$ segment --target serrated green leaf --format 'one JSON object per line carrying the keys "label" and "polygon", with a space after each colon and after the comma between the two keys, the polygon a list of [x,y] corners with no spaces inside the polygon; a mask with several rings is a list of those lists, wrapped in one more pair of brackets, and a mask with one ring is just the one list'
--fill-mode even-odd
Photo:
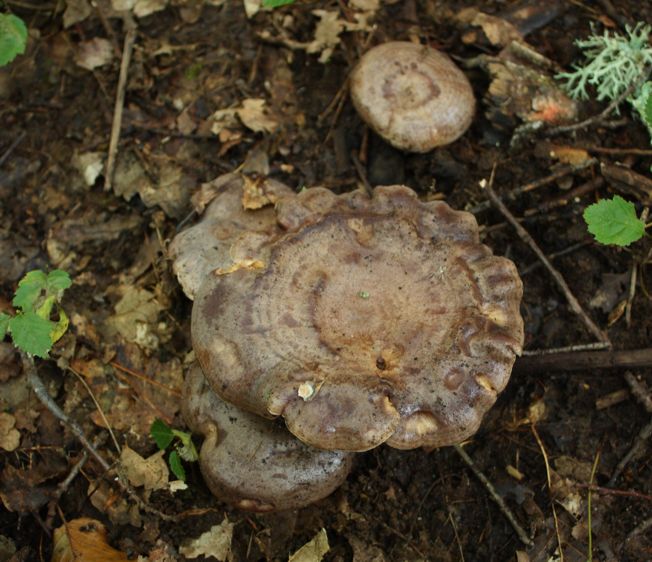
{"label": "serrated green leaf", "polygon": [[18,17],[12,14],[0,14],[0,66],[6,65],[14,59],[18,55],[24,53],[27,41],[27,29],[24,22]]}
{"label": "serrated green leaf", "polygon": [[31,311],[37,303],[42,291],[46,288],[47,278],[46,274],[40,270],[34,270],[27,273],[20,281],[14,297],[12,303],[15,307],[20,308],[24,311]]}
{"label": "serrated green leaf", "polygon": [[63,292],[73,284],[69,275],[66,271],[56,269],[53,270],[47,275],[46,290],[49,294],[57,296],[57,300],[60,300],[60,297]]}
{"label": "serrated green leaf", "polygon": [[9,329],[15,346],[30,355],[46,358],[53,342],[51,336],[54,327],[54,323],[46,319],[42,318],[34,312],[30,311],[18,314],[9,320]]}
{"label": "serrated green leaf", "polygon": [[640,239],[645,234],[645,223],[637,217],[634,204],[617,195],[610,199],[605,199],[586,208],[583,215],[589,231],[598,242],[605,244],[613,244],[621,246],[626,246]]}
{"label": "serrated green leaf", "polygon": [[150,434],[156,443],[160,450],[165,450],[170,444],[174,438],[173,430],[163,421],[157,418],[152,424],[150,430]]}
{"label": "serrated green leaf", "polygon": [[288,5],[294,3],[295,0],[263,0],[262,4],[263,8],[276,8],[281,6]]}
{"label": "serrated green leaf", "polygon": [[173,450],[169,456],[169,464],[170,468],[175,476],[180,480],[185,481],[186,479],[186,473],[181,461],[180,457],[177,451]]}
{"label": "serrated green leaf", "polygon": [[2,340],[5,336],[8,331],[9,326],[9,322],[12,317],[9,315],[4,313],[0,313],[0,340]]}

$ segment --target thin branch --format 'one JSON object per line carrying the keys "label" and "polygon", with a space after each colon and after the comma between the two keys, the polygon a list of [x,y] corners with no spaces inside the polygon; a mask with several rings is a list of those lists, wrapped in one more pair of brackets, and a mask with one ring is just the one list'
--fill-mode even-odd
{"label": "thin branch", "polygon": [[113,176],[121,130],[128,72],[136,36],[136,24],[128,13],[124,20],[126,31],[116,96],[114,111],[105,175],[105,190],[110,190],[112,187]]}
{"label": "thin branch", "polygon": [[493,181],[495,174],[495,165],[490,180],[485,187],[490,200],[503,215],[508,222],[514,227],[517,233],[522,240],[527,243],[548,270],[567,300],[572,310],[582,321],[590,332],[601,342],[609,343],[609,339],[606,333],[599,328],[589,317],[583,309],[577,299],[573,294],[562,276],[553,266],[531,236],[525,229],[516,219],[498,197],[493,190]]}
{"label": "thin branch", "polygon": [[512,512],[489,480],[475,464],[470,456],[464,450],[461,445],[454,445],[455,450],[458,454],[484,486],[490,496],[496,503],[501,511],[507,519],[521,541],[528,546],[533,546],[533,542],[529,537],[525,531],[520,525]]}

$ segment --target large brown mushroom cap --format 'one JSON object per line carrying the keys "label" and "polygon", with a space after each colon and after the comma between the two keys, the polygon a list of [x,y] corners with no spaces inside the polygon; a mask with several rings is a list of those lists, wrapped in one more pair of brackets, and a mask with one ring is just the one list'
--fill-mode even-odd
{"label": "large brown mushroom cap", "polygon": [[415,152],[427,152],[436,147],[451,143],[461,136],[471,124],[475,109],[475,99],[469,82],[465,75],[445,54],[430,47],[407,42],[388,42],[373,48],[362,57],[351,74],[350,91],[353,104],[362,117],[380,136],[399,149]]}
{"label": "large brown mushroom cap", "polygon": [[191,429],[206,436],[200,451],[200,467],[206,483],[215,496],[242,509],[261,512],[301,508],[329,495],[345,480],[351,468],[353,453],[317,450],[300,442],[278,423],[242,411],[218,398],[208,385],[200,367],[194,364],[186,378],[182,411],[185,419]]}
{"label": "large brown mushroom cap", "polygon": [[260,416],[283,416],[290,431],[306,443],[323,449],[364,451],[384,442],[399,448],[448,445],[462,441],[476,431],[484,414],[507,383],[515,357],[523,343],[523,324],[518,310],[523,287],[512,261],[492,255],[490,249],[479,243],[477,223],[471,214],[454,211],[443,202],[421,203],[409,187],[376,187],[372,199],[357,193],[336,196],[324,189],[307,189],[296,196],[281,199],[277,206],[278,222],[288,231],[260,250],[261,269],[242,268],[220,275],[210,275],[198,291],[193,309],[192,328],[193,347],[212,388],[225,399]]}

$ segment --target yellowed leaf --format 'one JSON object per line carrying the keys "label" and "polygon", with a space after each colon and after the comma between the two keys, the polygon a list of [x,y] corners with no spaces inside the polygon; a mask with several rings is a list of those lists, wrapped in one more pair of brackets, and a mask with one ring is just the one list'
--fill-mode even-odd
{"label": "yellowed leaf", "polygon": [[330,547],[328,541],[326,530],[322,528],[315,536],[313,539],[304,545],[293,554],[289,558],[288,562],[320,562],[325,554],[329,551]]}
{"label": "yellowed leaf", "polygon": [[204,533],[197,538],[186,542],[179,548],[179,552],[187,558],[196,558],[200,556],[215,557],[218,561],[223,562],[229,558],[231,554],[231,544],[234,524],[229,522],[226,516],[221,524],[213,526],[210,530]]}
{"label": "yellowed leaf", "polygon": [[126,554],[113,548],[108,544],[106,536],[106,529],[102,523],[90,518],[80,518],[68,522],[54,531],[54,547],[51,562],[121,562],[129,560]]}
{"label": "yellowed leaf", "polygon": [[120,460],[126,476],[131,484],[136,487],[144,486],[146,490],[155,490],[167,488],[169,476],[169,471],[166,463],[163,457],[165,451],[159,451],[146,459],[127,446],[122,449]]}

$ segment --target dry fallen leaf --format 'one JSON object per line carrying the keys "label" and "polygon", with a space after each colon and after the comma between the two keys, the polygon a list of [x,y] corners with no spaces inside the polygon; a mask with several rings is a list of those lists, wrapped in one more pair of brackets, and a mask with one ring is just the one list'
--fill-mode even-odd
{"label": "dry fallen leaf", "polygon": [[110,41],[102,38],[97,37],[87,41],[83,42],[78,45],[74,60],[77,65],[87,70],[92,70],[108,63],[113,59],[114,54],[112,45]]}
{"label": "dry fallen leaf", "polygon": [[236,110],[237,115],[245,126],[255,132],[271,132],[277,128],[279,122],[269,113],[264,99],[256,98],[246,99],[242,102],[242,107]]}
{"label": "dry fallen leaf", "polygon": [[123,288],[124,292],[122,297],[115,307],[115,314],[106,321],[109,329],[120,334],[125,340],[136,343],[144,349],[152,349],[157,347],[158,339],[153,330],[153,325],[156,321],[159,313],[163,308],[156,299],[154,294],[144,289],[131,286]]}
{"label": "dry fallen leaf", "polygon": [[64,28],[68,28],[75,24],[84,20],[92,13],[92,9],[88,1],[89,0],[66,0],[66,9],[63,16],[63,20]]}
{"label": "dry fallen leaf", "polygon": [[326,530],[322,528],[315,536],[313,539],[304,545],[288,558],[288,562],[320,562],[324,555],[330,550]]}
{"label": "dry fallen leaf", "polygon": [[1,448],[7,451],[12,451],[17,448],[20,442],[20,432],[15,429],[15,418],[11,414],[2,412],[0,415],[0,448]]}
{"label": "dry fallen leaf", "polygon": [[68,522],[54,531],[53,550],[51,562],[120,562],[129,560],[126,554],[113,548],[108,544],[104,525],[99,521],[89,518],[80,518]]}
{"label": "dry fallen leaf", "polygon": [[146,459],[127,446],[122,449],[120,460],[122,468],[127,478],[132,485],[136,487],[144,486],[145,490],[149,491],[168,488],[169,471],[166,463],[163,457],[165,451],[159,451]]}
{"label": "dry fallen leaf", "polygon": [[218,561],[223,562],[231,558],[231,544],[234,524],[229,522],[226,516],[221,524],[213,526],[210,530],[204,533],[197,538],[188,541],[179,548],[179,552],[184,556],[188,558],[196,558],[203,555],[215,557]]}

